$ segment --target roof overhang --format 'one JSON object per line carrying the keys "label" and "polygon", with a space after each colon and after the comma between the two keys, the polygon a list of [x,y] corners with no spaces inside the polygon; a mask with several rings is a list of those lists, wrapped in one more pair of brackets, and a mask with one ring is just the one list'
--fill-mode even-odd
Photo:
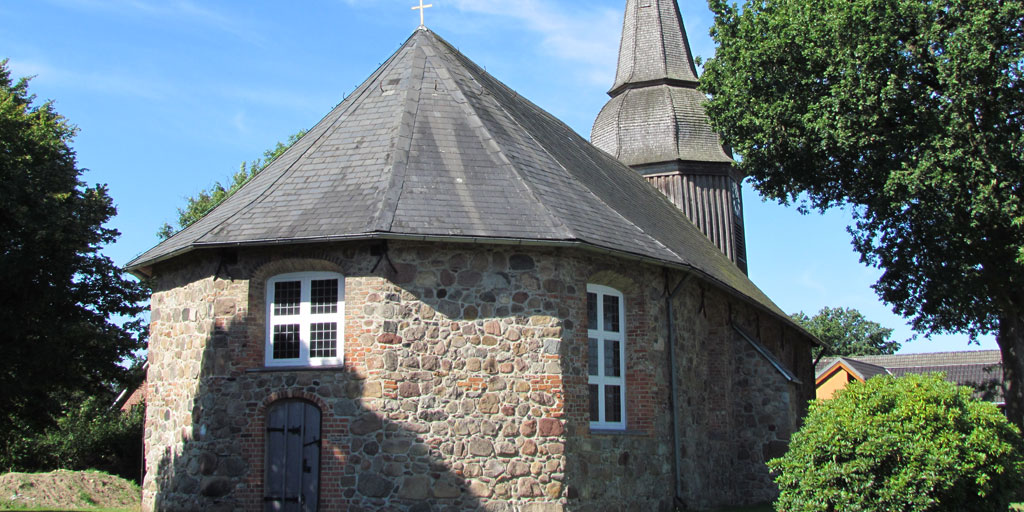
{"label": "roof overhang", "polygon": [[714,285],[728,294],[776,318],[818,346],[826,346],[823,342],[800,325],[787,315],[770,309],[708,274],[695,267],[684,263],[667,261],[640,254],[614,250],[579,240],[547,240],[441,235],[402,234],[394,233],[364,233],[366,234],[339,236],[259,240],[237,242],[196,243],[173,252],[168,253],[148,262],[144,265],[129,265],[125,270],[140,278],[153,277],[153,267],[157,264],[198,250],[246,247],[264,247],[309,244],[368,241],[402,241],[538,247],[543,247],[581,250],[649,264],[687,273]]}

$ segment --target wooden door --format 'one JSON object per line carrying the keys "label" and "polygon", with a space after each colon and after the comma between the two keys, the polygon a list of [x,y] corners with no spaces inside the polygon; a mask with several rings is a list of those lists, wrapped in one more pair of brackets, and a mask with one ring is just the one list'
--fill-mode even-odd
{"label": "wooden door", "polygon": [[321,413],[317,405],[299,400],[284,400],[276,402],[270,406],[267,417],[266,448],[266,473],[264,491],[265,512],[312,512],[318,509],[319,493],[320,433]]}

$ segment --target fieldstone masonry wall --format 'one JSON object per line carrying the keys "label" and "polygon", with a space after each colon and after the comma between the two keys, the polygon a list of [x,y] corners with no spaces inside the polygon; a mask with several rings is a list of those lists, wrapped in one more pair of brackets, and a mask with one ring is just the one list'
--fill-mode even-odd
{"label": "fieldstone masonry wall", "polygon": [[[158,282],[152,303],[144,508],[150,510],[256,510],[262,508],[267,407],[279,399],[302,399],[322,409],[320,510],[671,510],[673,485],[665,317],[666,276],[674,284],[681,276],[652,266],[577,251],[470,245],[440,246],[391,242],[390,247],[349,244],[242,250],[236,254],[200,251],[156,267]],[[762,461],[787,438],[812,387],[794,388],[731,332],[729,320],[770,339],[770,348],[789,364],[808,359],[796,369],[811,383],[809,347],[781,324],[692,278],[675,304],[681,401],[677,417],[685,448],[680,465],[685,500],[691,508],[755,500],[773,493]],[[279,273],[328,269],[345,275],[346,315],[343,368],[265,369],[265,280]],[[627,337],[627,432],[591,432],[587,414],[586,283],[611,285],[625,294]]]}

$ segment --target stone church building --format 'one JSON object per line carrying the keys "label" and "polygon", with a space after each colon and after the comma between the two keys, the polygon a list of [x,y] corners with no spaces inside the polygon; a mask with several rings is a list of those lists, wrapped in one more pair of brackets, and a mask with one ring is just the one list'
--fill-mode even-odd
{"label": "stone church building", "polygon": [[771,500],[776,493],[764,461],[783,453],[813,392],[812,340],[747,278],[739,181],[727,152],[707,124],[688,45],[675,0],[628,0],[616,81],[589,141],[482,69],[423,26],[369,78],[290,149],[208,215],[130,262],[130,271],[153,279],[143,493],[145,510],[480,510],[515,511],[700,509]]}

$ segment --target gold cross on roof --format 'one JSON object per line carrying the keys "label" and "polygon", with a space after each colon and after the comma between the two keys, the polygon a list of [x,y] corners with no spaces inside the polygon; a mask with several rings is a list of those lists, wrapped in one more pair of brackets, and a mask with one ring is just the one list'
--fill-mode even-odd
{"label": "gold cross on roof", "polygon": [[419,6],[414,6],[410,9],[420,11],[420,28],[425,27],[424,22],[424,9],[427,8],[433,7],[432,4],[423,5],[423,0],[419,0]]}

